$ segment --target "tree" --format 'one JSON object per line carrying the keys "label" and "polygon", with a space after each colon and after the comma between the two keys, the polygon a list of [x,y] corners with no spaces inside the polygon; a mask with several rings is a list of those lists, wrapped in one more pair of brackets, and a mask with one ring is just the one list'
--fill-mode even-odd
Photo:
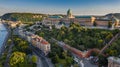
{"label": "tree", "polygon": [[97,26],[97,24],[94,20],[93,25],[93,26]]}
{"label": "tree", "polygon": [[[100,67],[103,66],[107,65],[108,62],[107,57],[102,56],[104,55],[99,55],[99,59],[98,62],[100,66]],[[104,63],[103,64],[103,62],[104,62]]]}
{"label": "tree", "polygon": [[54,63],[58,63],[59,61],[59,57],[56,53],[55,57],[52,58],[52,62]]}
{"label": "tree", "polygon": [[66,52],[62,52],[62,56],[61,54],[60,58],[65,59],[67,57]]}
{"label": "tree", "polygon": [[[10,20],[10,21],[21,21],[21,22],[35,22],[35,21],[41,21],[43,19],[43,17],[48,17],[46,15],[43,14],[33,14],[33,13],[8,13],[3,15],[2,17],[3,20]],[[42,16],[42,17],[41,17]]]}
{"label": "tree", "polygon": [[112,26],[112,22],[110,20],[108,23],[108,28],[111,28]]}
{"label": "tree", "polygon": [[67,57],[66,60],[67,65],[70,66],[73,62],[73,58],[69,57]]}
{"label": "tree", "polygon": [[37,56],[33,55],[32,58],[32,62],[35,63],[37,62]]}
{"label": "tree", "polygon": [[12,54],[10,58],[10,65],[13,66],[20,63],[24,62],[26,55],[25,53],[19,52],[16,52],[12,53]]}
{"label": "tree", "polygon": [[39,35],[39,36],[44,37],[44,32],[40,32]]}
{"label": "tree", "polygon": [[114,34],[110,33],[106,36],[105,40],[106,38],[106,41],[108,41],[114,36],[112,35]]}
{"label": "tree", "polygon": [[104,41],[101,39],[99,39],[98,42],[98,47],[101,48],[102,48],[102,45]]}

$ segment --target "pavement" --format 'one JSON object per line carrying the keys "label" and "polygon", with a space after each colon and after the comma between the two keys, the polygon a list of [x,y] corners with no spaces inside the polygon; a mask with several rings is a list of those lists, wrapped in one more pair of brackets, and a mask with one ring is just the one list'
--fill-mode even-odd
{"label": "pavement", "polygon": [[38,58],[40,57],[35,54],[37,53],[33,52],[34,55],[37,56],[37,62],[36,61],[37,67],[43,67],[43,66],[41,58]]}
{"label": "pavement", "polygon": [[30,47],[31,47],[33,51],[39,58],[39,62],[43,63],[40,65],[40,63],[38,63],[38,66],[47,67],[54,67],[52,63],[51,64],[50,60],[48,60],[40,50],[35,48],[35,47],[31,45]]}
{"label": "pavement", "polygon": [[43,65],[41,60],[37,55],[38,60],[37,61],[37,67],[43,67]]}
{"label": "pavement", "polygon": [[89,61],[90,60],[82,59],[84,66],[85,67],[98,67],[98,65],[93,64]]}

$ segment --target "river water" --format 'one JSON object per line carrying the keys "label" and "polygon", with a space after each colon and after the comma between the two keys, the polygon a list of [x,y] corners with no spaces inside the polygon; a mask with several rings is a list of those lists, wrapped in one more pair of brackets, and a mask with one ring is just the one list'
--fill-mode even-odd
{"label": "river water", "polygon": [[4,25],[0,22],[0,53],[1,51],[2,45],[4,44],[7,34],[8,34],[7,30]]}

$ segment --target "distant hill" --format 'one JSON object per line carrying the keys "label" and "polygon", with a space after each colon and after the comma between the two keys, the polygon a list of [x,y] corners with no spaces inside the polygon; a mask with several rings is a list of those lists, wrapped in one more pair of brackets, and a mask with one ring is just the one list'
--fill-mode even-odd
{"label": "distant hill", "polygon": [[110,17],[114,16],[120,20],[120,13],[112,13],[108,14],[105,16]]}
{"label": "distant hill", "polygon": [[41,14],[27,13],[8,13],[4,14],[1,18],[4,20],[17,21],[28,22],[41,21],[44,17],[48,17],[47,16],[46,14]]}

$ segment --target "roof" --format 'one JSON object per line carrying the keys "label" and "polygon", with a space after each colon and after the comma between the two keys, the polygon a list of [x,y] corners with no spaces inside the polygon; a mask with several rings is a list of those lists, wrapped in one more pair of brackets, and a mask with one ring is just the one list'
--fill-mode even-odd
{"label": "roof", "polygon": [[59,18],[64,18],[61,16],[49,16],[49,18],[54,18],[58,19]]}
{"label": "roof", "polygon": [[120,64],[120,58],[116,57],[109,57],[108,60],[112,60],[111,61],[116,63],[119,64]]}
{"label": "roof", "polygon": [[75,18],[91,18],[93,16],[75,16]]}
{"label": "roof", "polygon": [[46,45],[50,44],[47,42],[48,41],[43,40],[42,39],[41,44]]}

